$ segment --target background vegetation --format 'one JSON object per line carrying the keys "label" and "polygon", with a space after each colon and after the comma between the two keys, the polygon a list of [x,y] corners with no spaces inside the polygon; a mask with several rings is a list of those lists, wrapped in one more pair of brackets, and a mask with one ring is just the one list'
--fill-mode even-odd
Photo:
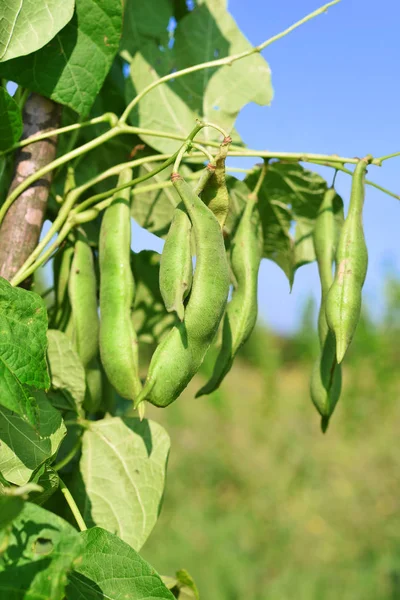
{"label": "background vegetation", "polygon": [[282,338],[260,327],[255,332],[219,392],[202,399],[192,399],[200,380],[188,388],[186,401],[177,402],[166,411],[149,409],[149,415],[165,426],[171,437],[171,450],[164,504],[160,518],[142,553],[160,573],[171,573],[179,565],[185,566],[194,577],[205,600],[337,600],[392,600],[400,598],[400,510],[398,494],[400,479],[399,437],[400,433],[399,376],[400,282],[389,278],[386,288],[386,307],[379,325],[373,324],[365,310],[346,363],[344,391],[326,436],[319,432],[319,418],[308,396],[308,378],[316,350],[315,311],[312,303],[305,304],[300,328],[291,338]]}

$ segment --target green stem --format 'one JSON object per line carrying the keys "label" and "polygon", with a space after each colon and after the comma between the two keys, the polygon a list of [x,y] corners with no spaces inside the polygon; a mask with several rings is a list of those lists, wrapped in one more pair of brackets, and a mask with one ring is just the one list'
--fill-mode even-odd
{"label": "green stem", "polygon": [[58,158],[24,179],[22,183],[15,188],[7,198],[0,209],[0,224],[1,224],[8,209],[19,195],[33,183],[56,168],[66,163],[74,158],[91,150],[97,147],[103,143],[120,134],[120,130],[116,127],[108,131],[94,139],[64,155]]}
{"label": "green stem", "polygon": [[119,121],[120,125],[125,124],[132,110],[140,101],[147,94],[156,87],[172,79],[175,79],[194,72],[219,66],[230,65],[239,60],[260,52],[268,46],[290,33],[295,29],[308,21],[324,12],[330,7],[338,3],[341,0],[333,0],[295,23],[291,26],[278,34],[270,38],[261,44],[246,51],[226,57],[198,64],[166,75],[153,82],[144,88],[129,104],[122,115]]}
{"label": "green stem", "polygon": [[72,131],[80,129],[84,127],[107,121],[111,123],[111,114],[116,120],[116,116],[111,113],[105,113],[104,115],[97,117],[85,122],[81,123],[77,123],[57,129],[48,131],[38,135],[34,135],[19,142],[15,144],[7,149],[0,152],[0,156],[7,154],[15,150],[48,138]]}
{"label": "green stem", "polygon": [[196,142],[192,142],[192,147],[198,150],[204,154],[211,163],[214,160],[212,154],[202,145]]}
{"label": "green stem", "polygon": [[375,161],[377,161],[377,162],[373,164],[377,164],[380,166],[383,161],[400,156],[400,152],[396,152],[380,157],[376,158]]}
{"label": "green stem", "polygon": [[81,532],[87,530],[87,527],[77,505],[72,495],[67,487],[61,478],[59,478],[59,482],[60,490],[63,494],[75,519]]}
{"label": "green stem", "polygon": [[258,199],[258,195],[261,187],[266,175],[268,168],[268,163],[264,162],[263,166],[261,168],[259,177],[253,191],[252,190],[251,196],[256,199]]}
{"label": "green stem", "polygon": [[[334,162],[318,161],[314,160],[313,164],[329,167],[337,170],[347,174],[351,176],[353,175],[353,171],[344,167],[344,166],[339,163]],[[398,200],[400,200],[400,195],[398,195],[384,187],[370,180],[366,179],[365,182],[367,184]]]}
{"label": "green stem", "polygon": [[82,438],[80,437],[74,445],[70,451],[65,457],[53,466],[54,471],[59,471],[71,461],[75,456],[79,450],[81,446],[82,442]]}

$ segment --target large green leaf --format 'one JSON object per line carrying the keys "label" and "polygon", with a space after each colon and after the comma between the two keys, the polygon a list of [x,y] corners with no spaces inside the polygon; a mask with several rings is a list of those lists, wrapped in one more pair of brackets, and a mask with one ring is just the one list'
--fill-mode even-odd
{"label": "large green leaf", "polygon": [[96,527],[80,534],[81,539],[85,542],[85,547],[81,561],[69,576],[69,584],[66,591],[66,600],[174,600],[174,597],[161,580],[159,576],[151,566],[141,558],[139,554],[115,535],[98,527]]}
{"label": "large green leaf", "polygon": [[[157,129],[186,136],[193,127],[196,118],[214,122],[230,131],[241,108],[248,103],[269,104],[272,98],[269,66],[258,53],[227,66],[201,70],[187,74],[156,87],[145,96],[130,116],[131,123],[146,128]],[[127,103],[139,92],[162,76],[204,62],[249,50],[251,46],[227,11],[225,1],[207,0],[185,16],[178,22],[173,47],[166,47],[148,37],[146,42],[140,42],[140,51],[133,56],[130,68],[130,77],[127,81]],[[161,152],[174,152],[180,143],[171,139],[156,138],[143,135],[143,140]],[[214,139],[216,134],[212,129],[207,128],[202,133],[203,139]],[[138,46],[141,39],[139,33],[133,45]]]}
{"label": "large green leaf", "polygon": [[46,361],[46,352],[47,342],[46,338],[47,320],[46,308],[42,299],[39,295],[19,288],[14,288],[4,279],[0,277],[0,404],[22,416],[33,424],[36,418],[36,411],[34,399],[25,386],[32,386],[39,389],[48,388],[50,384]]}
{"label": "large green leaf", "polygon": [[73,527],[59,517],[40,507],[30,503],[26,503],[22,511],[14,521],[10,536],[7,549],[0,558],[0,597],[9,600],[63,600],[65,596],[65,588],[67,584],[67,576],[79,559],[84,547],[84,541]]}
{"label": "large green leaf", "polygon": [[166,467],[170,444],[169,437],[163,428],[154,421],[114,417],[91,423],[83,435],[82,456],[80,463],[80,479],[77,497],[85,522],[89,525],[98,525],[117,534],[134,548],[139,550],[155,525],[160,509],[164,487]]}
{"label": "large green leaf", "polygon": [[32,54],[3,63],[0,67],[0,76],[8,78],[59,103],[69,106],[83,116],[88,114],[107,74],[117,51],[122,24],[122,3],[114,0],[77,0],[75,14],[67,25],[44,47]]}
{"label": "large green leaf", "polygon": [[[303,265],[315,260],[312,236],[316,217],[325,192],[327,188],[327,183],[321,176],[314,172],[308,170],[296,163],[286,163],[278,161],[269,165],[267,173],[259,192],[259,209],[262,223],[264,243],[264,257],[272,259],[282,268],[292,285],[296,269]],[[254,189],[260,172],[259,168],[255,168],[246,178],[245,182],[250,192]],[[340,219],[343,203],[338,195],[335,200],[335,215]],[[290,233],[293,222],[296,222],[294,240]]]}
{"label": "large green leaf", "polygon": [[80,359],[69,338],[66,334],[60,331],[51,329],[47,331],[48,343],[48,356],[51,378],[51,386],[64,396],[67,404],[61,408],[65,409],[67,408],[75,410],[78,413],[82,413],[82,405],[84,400],[86,387],[85,376],[85,371]]}
{"label": "large green leaf", "polygon": [[[2,117],[0,121],[0,150],[4,150],[8,148],[18,141],[22,133],[23,126],[20,109],[14,99],[10,96],[5,88],[0,87],[0,113]],[[5,159],[2,163],[2,167],[5,168]],[[3,173],[3,168],[0,171],[0,179]]]}
{"label": "large green leaf", "polygon": [[66,432],[60,413],[53,408],[43,392],[38,392],[36,396],[38,411],[38,428],[34,427],[25,421],[22,417],[0,406],[0,470],[7,480],[17,485],[23,485],[28,482],[35,470],[46,461],[55,455]]}
{"label": "large green leaf", "polygon": [[5,61],[34,52],[46,44],[71,20],[74,10],[75,0],[4,0],[1,4],[0,37],[0,61]]}
{"label": "large green leaf", "polygon": [[168,42],[168,36],[167,27],[173,13],[171,0],[157,0],[157,2],[139,2],[135,0],[127,0],[125,6],[123,31],[120,46],[123,56],[128,60],[149,40],[155,41],[157,46],[165,46]]}

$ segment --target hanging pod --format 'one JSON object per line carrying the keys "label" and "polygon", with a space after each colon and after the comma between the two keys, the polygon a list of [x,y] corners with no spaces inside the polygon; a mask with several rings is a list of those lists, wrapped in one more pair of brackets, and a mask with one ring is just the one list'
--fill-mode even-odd
{"label": "hanging pod", "polygon": [[329,291],[326,302],[326,315],[328,326],[335,336],[336,340],[336,352],[337,362],[341,363],[354,335],[360,317],[362,298],[362,288],[366,277],[368,261],[368,254],[363,229],[362,218],[365,190],[365,180],[366,168],[372,158],[368,156],[357,163],[353,176],[349,210],[340,237],[336,257],[336,268],[334,281]]}
{"label": "hanging pod", "polygon": [[220,225],[214,215],[200,199],[186,181],[178,173],[173,173],[171,177],[173,184],[184,204],[192,225],[196,250],[196,265],[191,292],[185,311],[184,321],[173,327],[157,348],[151,360],[147,377],[143,390],[134,403],[136,408],[144,399],[159,407],[164,407],[176,400],[198,370],[215,335],[225,310],[229,288],[229,275],[227,259]]}
{"label": "hanging pod", "polygon": [[[100,356],[106,374],[110,382],[121,397],[134,400],[141,391],[141,384],[138,373],[138,344],[131,318],[131,311],[134,295],[134,282],[130,264],[131,227],[130,222],[130,188],[114,193],[112,202],[105,212],[101,226],[99,248],[100,278]],[[118,185],[122,185],[131,181],[132,177],[131,169],[126,168],[119,174]]]}
{"label": "hanging pod", "polygon": [[332,270],[335,258],[335,251],[337,244],[337,225],[334,210],[334,201],[337,194],[333,186],[326,191],[317,216],[313,234],[313,240],[321,285],[321,302],[318,320],[318,329],[320,344],[320,353],[314,364],[310,382],[310,392],[312,401],[322,417],[321,426],[324,432],[327,428],[329,420],[340,397],[342,380],[341,367],[336,360],[336,348],[334,335],[329,330],[325,313],[326,299],[333,280]]}
{"label": "hanging pod", "polygon": [[231,368],[236,354],[240,347],[246,342],[253,330],[257,319],[257,303],[258,273],[261,260],[261,251],[259,237],[260,220],[258,211],[256,198],[251,195],[248,199],[233,241],[233,246],[231,254],[231,265],[237,284],[233,292],[232,299],[228,304],[223,323],[222,344],[210,380],[197,392],[196,397],[211,393],[218,388],[225,376]]}

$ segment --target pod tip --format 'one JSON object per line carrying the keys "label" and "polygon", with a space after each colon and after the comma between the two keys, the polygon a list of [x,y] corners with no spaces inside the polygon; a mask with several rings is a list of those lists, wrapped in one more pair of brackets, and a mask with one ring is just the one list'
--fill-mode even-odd
{"label": "pod tip", "polygon": [[324,416],[324,417],[321,418],[321,430],[323,434],[325,434],[328,428],[329,424],[329,417]]}

